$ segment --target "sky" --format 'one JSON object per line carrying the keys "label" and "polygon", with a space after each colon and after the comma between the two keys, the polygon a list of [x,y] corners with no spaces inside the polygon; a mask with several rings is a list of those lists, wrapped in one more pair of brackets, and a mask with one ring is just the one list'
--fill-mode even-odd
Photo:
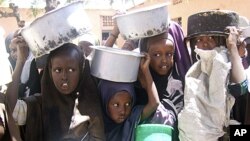
{"label": "sky", "polygon": [[[124,8],[124,3],[122,2],[126,0],[114,0],[114,4],[111,6],[110,7],[109,0],[88,0],[89,2],[87,6],[89,8],[94,9],[92,8],[99,9],[111,9],[109,8],[116,9],[120,9]],[[17,7],[24,8],[30,8],[32,6],[32,2],[34,6],[41,8],[44,8],[46,4],[45,1],[46,0],[5,0],[5,2],[1,5],[8,8],[8,4],[11,2],[12,2],[19,6]],[[132,1],[127,0],[128,2],[126,4],[125,8],[129,8],[133,6],[134,4]],[[145,1],[146,0],[134,0],[135,4],[138,4],[139,4]],[[61,5],[65,4],[67,0],[59,0],[61,4]],[[35,6],[34,3],[34,2],[36,2]]]}

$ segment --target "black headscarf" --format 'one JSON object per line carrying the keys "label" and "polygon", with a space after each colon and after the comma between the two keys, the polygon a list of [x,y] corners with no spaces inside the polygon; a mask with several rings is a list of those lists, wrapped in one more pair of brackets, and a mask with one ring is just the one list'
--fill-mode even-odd
{"label": "black headscarf", "polygon": [[[90,69],[88,61],[84,57],[82,53],[77,46],[71,43],[67,43],[54,50],[49,54],[47,62],[42,79],[42,93],[39,102],[35,102],[37,108],[32,108],[32,99],[27,102],[28,107],[28,111],[32,111],[27,115],[27,121],[26,126],[30,126],[27,128],[35,135],[31,135],[33,136],[37,135],[36,137],[30,138],[30,141],[38,139],[45,141],[61,141],[64,135],[66,135],[69,131],[69,127],[70,125],[76,98],[78,98],[79,103],[78,108],[82,115],[87,115],[90,117],[90,121],[86,125],[86,132],[91,129],[92,121],[96,121],[99,122],[99,130],[95,133],[101,133],[96,137],[104,137],[104,132],[103,128],[102,115],[101,111],[100,98],[98,94],[97,88],[90,74]],[[76,52],[75,57],[77,57],[79,61],[80,73],[80,79],[77,88],[70,94],[64,95],[59,92],[56,88],[53,82],[51,75],[51,58],[59,54],[64,54],[68,55],[72,52]],[[35,128],[37,125],[37,134],[34,133],[31,128]],[[41,113],[37,111],[34,110],[41,110]],[[42,123],[38,124],[40,119]],[[82,135],[87,134],[85,133],[81,133]],[[36,125],[33,124],[37,121]],[[75,94],[79,92],[79,95]],[[29,134],[25,137],[30,136]],[[40,118],[38,120],[35,118]],[[90,136],[95,136],[94,134]]]}

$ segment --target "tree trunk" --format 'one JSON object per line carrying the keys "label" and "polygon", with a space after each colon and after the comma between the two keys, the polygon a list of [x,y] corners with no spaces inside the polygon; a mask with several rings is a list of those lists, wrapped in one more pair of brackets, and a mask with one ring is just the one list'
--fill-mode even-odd
{"label": "tree trunk", "polygon": [[59,1],[55,0],[46,0],[46,4],[45,11],[46,13],[56,8],[60,3]]}

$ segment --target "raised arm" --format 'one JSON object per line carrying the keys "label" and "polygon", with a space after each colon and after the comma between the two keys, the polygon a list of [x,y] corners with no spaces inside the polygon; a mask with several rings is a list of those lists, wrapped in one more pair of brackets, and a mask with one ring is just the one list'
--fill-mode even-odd
{"label": "raised arm", "polygon": [[113,47],[113,46],[116,41],[118,37],[120,32],[116,23],[116,21],[114,21],[114,26],[110,34],[105,43],[105,46],[109,47]]}
{"label": "raised arm", "polygon": [[143,120],[147,118],[153,113],[155,112],[160,102],[157,90],[154,82],[152,78],[151,74],[149,70],[150,57],[149,54],[145,53],[145,57],[141,59],[140,65],[139,78],[139,79],[141,83],[143,88],[147,91],[148,98],[148,102],[145,106],[142,113],[141,118],[141,120]]}
{"label": "raised arm", "polygon": [[229,57],[232,65],[231,78],[231,82],[235,83],[239,83],[243,82],[246,78],[246,76],[243,65],[242,66],[241,56],[240,58],[237,46],[237,42],[239,35],[238,31],[237,31],[236,27],[227,27],[228,32],[229,30],[229,35],[226,41],[228,50],[229,52]]}
{"label": "raised arm", "polygon": [[[8,86],[6,93],[7,97],[7,102],[10,109],[11,114],[12,113],[16,104],[18,97],[18,91],[20,80],[21,75],[23,67],[28,56],[29,52],[28,46],[27,45],[23,38],[20,36],[16,36],[18,37],[13,38],[10,45],[12,46],[16,46],[17,48],[17,57],[16,66],[12,75],[12,81]],[[29,71],[28,69],[27,71]]]}

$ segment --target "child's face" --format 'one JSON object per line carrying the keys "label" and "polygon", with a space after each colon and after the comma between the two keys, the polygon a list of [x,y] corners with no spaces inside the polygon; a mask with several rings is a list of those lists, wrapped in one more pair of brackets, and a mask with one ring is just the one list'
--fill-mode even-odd
{"label": "child's face", "polygon": [[17,47],[15,46],[9,46],[10,50],[10,55],[12,59],[16,61],[17,59]]}
{"label": "child's face", "polygon": [[131,112],[132,106],[132,99],[130,95],[127,91],[122,91],[118,92],[110,98],[109,102],[108,103],[108,110],[110,118],[116,123],[118,124],[123,122],[127,119]]}
{"label": "child's face", "polygon": [[195,38],[195,40],[197,48],[205,50],[211,50],[215,48],[216,47],[216,43],[213,37],[211,36],[199,36]]}
{"label": "child's face", "polygon": [[160,75],[167,75],[171,69],[174,63],[173,57],[175,50],[173,43],[169,40],[165,39],[163,39],[149,45],[148,52],[150,56],[151,59],[150,64],[151,68]]}
{"label": "child's face", "polygon": [[54,84],[60,93],[65,94],[69,94],[75,90],[78,84],[80,75],[79,64],[79,59],[78,61],[76,57],[74,57],[74,54],[70,54],[72,55],[60,55],[54,56],[51,60],[51,73]]}

